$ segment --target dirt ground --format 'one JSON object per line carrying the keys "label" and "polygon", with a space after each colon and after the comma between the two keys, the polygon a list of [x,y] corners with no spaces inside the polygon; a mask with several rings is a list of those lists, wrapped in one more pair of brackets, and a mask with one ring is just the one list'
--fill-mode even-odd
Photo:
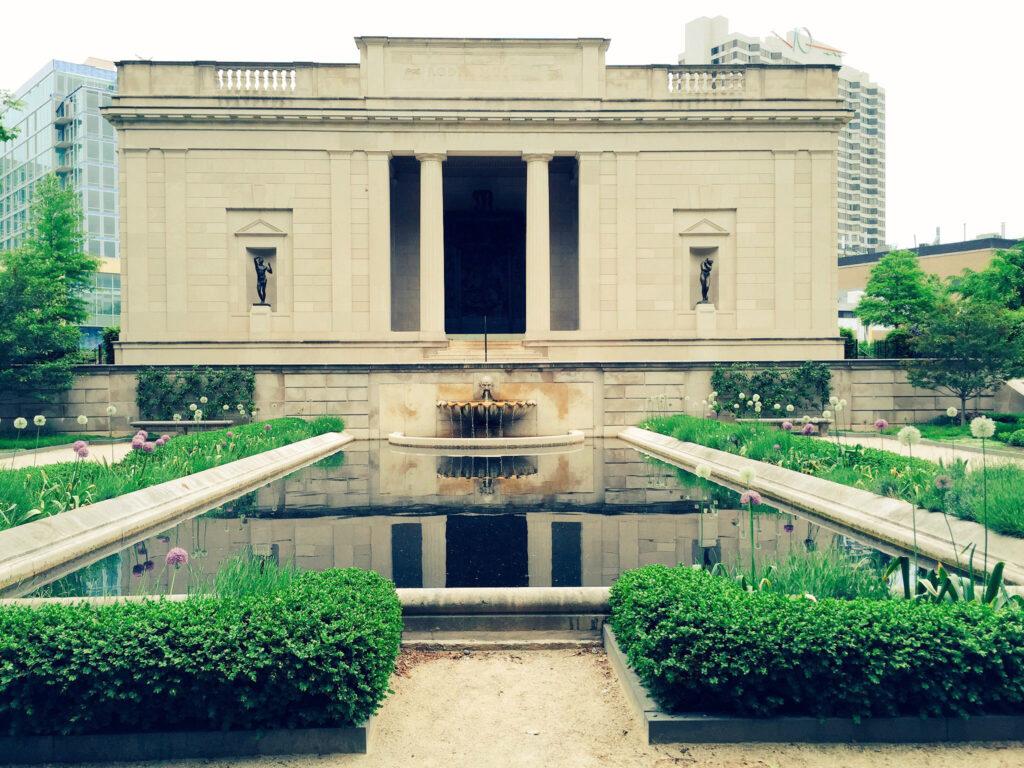
{"label": "dirt ground", "polygon": [[727,745],[648,745],[642,742],[639,729],[604,653],[582,649],[549,651],[444,652],[408,651],[400,657],[392,684],[394,691],[379,712],[375,740],[368,755],[292,756],[202,761],[119,764],[125,768],[201,766],[212,768],[392,768],[398,766],[433,768],[625,766],[719,768],[858,768],[884,766],[903,768],[1024,768],[1024,742],[954,745],[950,746],[749,744]]}

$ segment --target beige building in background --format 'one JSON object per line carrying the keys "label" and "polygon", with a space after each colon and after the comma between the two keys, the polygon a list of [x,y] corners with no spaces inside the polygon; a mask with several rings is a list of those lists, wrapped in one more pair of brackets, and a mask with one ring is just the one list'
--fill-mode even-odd
{"label": "beige building in background", "polygon": [[[606,66],[604,39],[462,39],[358,37],[360,64],[281,64],[131,61],[118,63],[119,91],[105,115],[119,130],[123,310],[119,362],[134,364],[318,364],[454,362],[481,359],[486,315],[490,361],[573,362],[837,359],[842,356],[836,321],[836,138],[850,115],[838,93],[837,66]],[[265,305],[258,300],[254,257],[269,265]],[[700,263],[713,259],[708,303],[701,303]]]}

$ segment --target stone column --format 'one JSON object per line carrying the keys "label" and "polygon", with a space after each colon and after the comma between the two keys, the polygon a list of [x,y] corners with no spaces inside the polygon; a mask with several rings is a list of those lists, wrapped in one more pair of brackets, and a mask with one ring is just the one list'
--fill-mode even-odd
{"label": "stone column", "polygon": [[376,337],[387,335],[391,327],[390,244],[390,151],[367,151],[368,208],[369,331]]}
{"label": "stone column", "polygon": [[444,243],[443,214],[443,187],[442,164],[445,158],[444,154],[416,154],[420,164],[420,252],[419,274],[420,296],[420,337],[441,338],[444,333],[445,308]]}
{"label": "stone column", "polygon": [[554,157],[550,154],[524,154],[523,158],[527,165],[526,236],[526,332],[528,337],[545,336],[550,332],[550,239],[549,184],[548,163]]}

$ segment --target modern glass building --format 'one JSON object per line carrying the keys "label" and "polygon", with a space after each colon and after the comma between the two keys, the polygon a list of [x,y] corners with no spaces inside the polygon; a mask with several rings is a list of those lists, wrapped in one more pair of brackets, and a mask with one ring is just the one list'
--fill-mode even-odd
{"label": "modern glass building", "polygon": [[52,60],[15,93],[23,106],[3,113],[0,123],[19,132],[14,140],[0,144],[0,251],[16,247],[24,237],[35,182],[52,171],[79,194],[84,217],[87,250],[101,259],[101,267],[88,298],[92,311],[82,330],[82,348],[97,347],[104,327],[120,323],[120,291],[118,175],[116,135],[114,129],[100,114],[100,108],[107,105],[118,84],[113,63],[89,58],[84,65]]}

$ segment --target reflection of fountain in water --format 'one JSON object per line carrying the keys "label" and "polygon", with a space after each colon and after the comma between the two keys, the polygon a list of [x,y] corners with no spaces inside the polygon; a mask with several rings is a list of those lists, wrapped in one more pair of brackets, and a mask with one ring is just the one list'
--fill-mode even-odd
{"label": "reflection of fountain in water", "polygon": [[532,408],[536,406],[536,402],[532,400],[495,400],[492,395],[494,383],[488,376],[480,381],[481,399],[437,401],[437,405],[448,417],[453,437],[465,438],[488,437],[503,437],[506,425],[522,417]]}
{"label": "reflection of fountain in water", "polygon": [[438,477],[470,479],[477,483],[480,493],[484,496],[492,496],[498,491],[498,481],[502,479],[514,479],[537,474],[538,470],[536,458],[532,456],[495,456],[462,455],[438,457],[437,473]]}

